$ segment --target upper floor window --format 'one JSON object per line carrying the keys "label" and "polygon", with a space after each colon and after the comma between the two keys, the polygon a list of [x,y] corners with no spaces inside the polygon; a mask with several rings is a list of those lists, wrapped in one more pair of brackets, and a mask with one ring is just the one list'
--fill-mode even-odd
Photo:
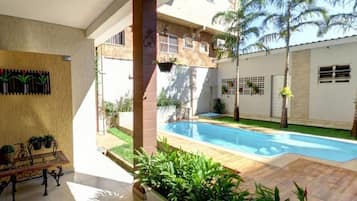
{"label": "upper floor window", "polygon": [[200,45],[200,52],[208,53],[209,49],[209,46],[207,42],[201,42]]}
{"label": "upper floor window", "polygon": [[171,53],[178,53],[178,40],[177,36],[164,34],[160,34],[159,37],[159,44],[160,52]]}
{"label": "upper floor window", "polygon": [[345,82],[349,82],[350,80],[350,74],[351,70],[350,65],[335,65],[337,66],[332,66],[320,67],[319,70],[319,83],[329,83],[336,82],[334,83]]}
{"label": "upper floor window", "polygon": [[116,34],[110,38],[106,41],[105,42],[106,44],[119,45],[125,45],[125,32],[123,31],[121,32],[120,32]]}
{"label": "upper floor window", "polygon": [[184,47],[187,48],[192,49],[193,47],[193,39],[190,37],[184,37]]}

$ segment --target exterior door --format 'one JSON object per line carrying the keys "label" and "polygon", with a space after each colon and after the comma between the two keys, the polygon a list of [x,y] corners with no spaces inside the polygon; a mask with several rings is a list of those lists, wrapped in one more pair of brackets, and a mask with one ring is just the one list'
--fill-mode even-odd
{"label": "exterior door", "polygon": [[[284,76],[282,75],[276,75],[272,76],[272,92],[271,96],[272,98],[271,113],[272,117],[280,118],[281,117],[282,107],[282,98],[280,94],[280,92],[283,87]],[[288,76],[288,85],[290,88],[290,76]],[[287,102],[287,107],[289,108],[290,103],[289,98]],[[289,109],[288,111],[288,117],[289,115]]]}

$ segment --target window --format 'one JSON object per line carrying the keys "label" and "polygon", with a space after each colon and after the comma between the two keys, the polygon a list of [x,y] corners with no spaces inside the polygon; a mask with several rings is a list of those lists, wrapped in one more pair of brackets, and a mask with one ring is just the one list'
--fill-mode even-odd
{"label": "window", "polygon": [[123,31],[121,32],[120,32],[110,38],[105,42],[106,44],[119,45],[125,45],[125,32]]}
{"label": "window", "polygon": [[214,44],[213,47],[216,49],[224,49],[225,47],[225,40],[221,39],[217,39]]}
{"label": "window", "polygon": [[187,48],[192,49],[193,47],[193,39],[190,37],[184,37],[184,47]]}
{"label": "window", "polygon": [[178,39],[177,37],[172,35],[168,35],[160,34],[159,36],[159,40],[160,52],[173,53],[178,53]]}
{"label": "window", "polygon": [[224,95],[224,94],[229,95],[235,94],[236,86],[235,88],[236,83],[235,80],[237,79],[222,79],[222,85],[221,94]]}
{"label": "window", "polygon": [[200,45],[200,52],[208,53],[209,49],[208,43],[206,42],[201,42]]}
{"label": "window", "polygon": [[349,82],[350,80],[350,75],[351,69],[349,65],[337,65],[335,66],[320,67],[319,70],[319,83],[331,83],[335,82],[336,83],[345,82]]}
{"label": "window", "polygon": [[264,83],[265,79],[264,76],[256,76],[254,77],[243,77],[239,79],[239,89],[240,95],[256,95],[254,94],[264,95]]}

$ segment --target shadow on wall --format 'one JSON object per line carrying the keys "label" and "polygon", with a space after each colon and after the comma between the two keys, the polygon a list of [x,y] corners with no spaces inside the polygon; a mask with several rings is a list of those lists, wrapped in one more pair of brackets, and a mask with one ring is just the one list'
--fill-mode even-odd
{"label": "shadow on wall", "polygon": [[181,101],[182,107],[193,107],[194,114],[202,113],[211,111],[213,107],[213,101],[217,95],[216,70],[207,68],[193,67],[177,66],[172,69],[171,73],[164,73],[160,72],[158,78],[158,94],[162,91],[169,97],[175,100]]}

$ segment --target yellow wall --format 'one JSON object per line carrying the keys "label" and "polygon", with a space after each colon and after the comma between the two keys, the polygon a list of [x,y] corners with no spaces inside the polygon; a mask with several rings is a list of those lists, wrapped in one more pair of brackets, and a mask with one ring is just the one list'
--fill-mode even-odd
{"label": "yellow wall", "polygon": [[0,145],[7,144],[14,144],[20,142],[25,142],[32,136],[36,136],[50,134],[54,136],[59,143],[59,147],[72,162],[68,167],[73,167],[73,148],[72,125],[72,102],[71,79],[71,65],[69,61],[64,61],[62,56],[43,54],[18,52],[6,51],[0,50],[0,68],[38,70],[50,71],[51,91],[51,95],[0,95]]}
{"label": "yellow wall", "polygon": [[[88,152],[96,152],[96,117],[95,94],[95,77],[94,40],[86,38],[85,30],[37,21],[1,15],[0,16],[0,49],[3,50],[41,53],[59,55],[68,55],[72,57],[71,66],[72,105],[73,133],[74,165],[75,170],[88,167],[86,159],[92,155]],[[3,140],[0,137],[0,142]]]}

